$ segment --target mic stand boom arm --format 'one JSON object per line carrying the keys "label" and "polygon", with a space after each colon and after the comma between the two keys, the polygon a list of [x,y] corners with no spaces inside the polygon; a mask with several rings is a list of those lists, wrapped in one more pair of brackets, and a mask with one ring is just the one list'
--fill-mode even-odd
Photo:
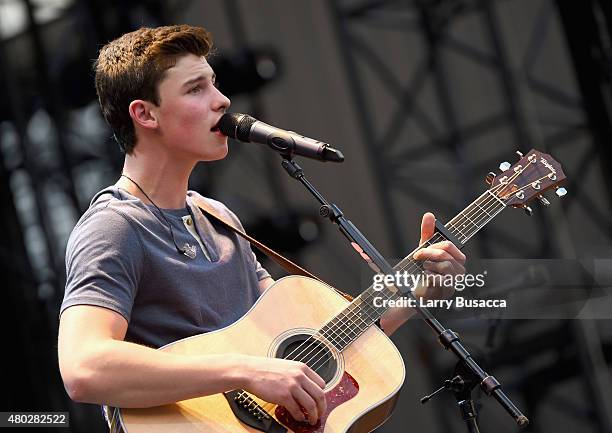
{"label": "mic stand boom arm", "polygon": [[[451,351],[478,379],[480,386],[488,396],[493,396],[517,423],[520,428],[528,425],[529,421],[506,395],[501,388],[501,384],[492,376],[486,373],[472,357],[468,351],[462,344],[457,333],[444,327],[427,308],[420,306],[418,302],[414,302],[415,310],[437,336],[438,340],[444,348]],[[320,214],[339,226],[340,231],[349,241],[354,248],[358,251],[372,268],[372,264],[382,272],[386,274],[394,274],[394,269],[365,237],[350,220],[346,219],[340,209],[334,204],[330,204],[310,182],[305,176],[302,168],[290,158],[283,158],[282,165],[289,175],[302,183],[311,194],[321,203]],[[416,300],[411,292],[407,291],[404,295]]]}

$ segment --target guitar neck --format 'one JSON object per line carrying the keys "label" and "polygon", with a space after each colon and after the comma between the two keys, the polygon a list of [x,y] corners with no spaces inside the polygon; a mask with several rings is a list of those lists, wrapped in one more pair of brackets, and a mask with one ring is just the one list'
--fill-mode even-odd
{"label": "guitar neck", "polygon": [[[357,297],[341,312],[319,330],[319,334],[327,340],[340,351],[346,348],[378,320],[389,309],[387,302],[380,306],[376,306],[373,300],[377,297],[388,300],[397,300],[401,295],[397,288],[385,286],[378,290],[372,285]],[[487,190],[445,225],[446,229],[455,236],[462,246],[466,243],[507,206],[491,191]],[[436,233],[427,241],[409,254],[394,267],[394,271],[410,274],[421,274],[423,270],[421,263],[413,258],[414,253],[419,249],[446,239],[440,234]]]}

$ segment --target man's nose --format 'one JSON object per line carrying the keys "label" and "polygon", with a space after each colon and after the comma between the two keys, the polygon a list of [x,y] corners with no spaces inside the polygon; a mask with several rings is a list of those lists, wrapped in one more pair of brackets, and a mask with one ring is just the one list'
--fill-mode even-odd
{"label": "man's nose", "polygon": [[215,104],[213,108],[216,111],[221,111],[219,110],[225,111],[230,107],[231,103],[230,99],[224,95],[221,91],[217,89],[216,91],[218,95],[215,99],[214,104]]}

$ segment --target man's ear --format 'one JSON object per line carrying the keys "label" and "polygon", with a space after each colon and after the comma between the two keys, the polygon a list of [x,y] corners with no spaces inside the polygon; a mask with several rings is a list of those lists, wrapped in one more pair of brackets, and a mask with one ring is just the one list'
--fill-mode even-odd
{"label": "man's ear", "polygon": [[130,103],[129,108],[129,112],[130,116],[136,124],[144,128],[149,129],[156,129],[158,125],[157,119],[154,112],[151,111],[152,106],[153,104],[151,102],[142,100],[135,100]]}

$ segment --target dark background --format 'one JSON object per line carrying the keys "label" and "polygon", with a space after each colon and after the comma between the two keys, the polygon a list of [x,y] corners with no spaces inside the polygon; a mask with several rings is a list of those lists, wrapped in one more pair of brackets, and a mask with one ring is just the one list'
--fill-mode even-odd
{"label": "dark background", "polygon": [[[485,189],[484,176],[504,161],[517,162],[516,152],[535,148],[552,155],[565,167],[567,195],[561,200],[549,192],[550,207],[534,201],[531,219],[520,210],[507,209],[466,247],[469,258],[581,261],[596,270],[581,281],[571,264],[564,268],[576,279],[577,306],[544,319],[535,312],[506,318],[502,312],[484,317],[444,317],[501,382],[531,420],[530,432],[612,432],[612,382],[608,365],[612,348],[608,286],[597,279],[611,270],[610,168],[612,148],[612,3],[605,0],[355,0],[351,1],[213,0],[200,1],[0,0],[0,157],[2,313],[4,336],[2,411],[70,411],[72,432],[105,431],[98,407],[71,403],[63,388],[57,366],[56,342],[59,306],[63,295],[65,246],[70,231],[96,191],[116,181],[123,159],[100,115],[94,91],[91,64],[102,44],[140,26],[186,23],[206,26],[215,36],[217,55],[211,59],[224,92],[233,99],[232,111],[247,112],[274,125],[321,139],[343,150],[347,161],[341,165],[302,162],[308,176],[389,258],[402,258],[417,244],[421,214],[430,209],[445,222]],[[309,195],[281,170],[278,156],[255,145],[230,143],[230,155],[223,161],[198,166],[190,187],[225,202],[239,215],[250,232],[294,258],[332,284],[354,294],[367,286],[372,275],[333,226],[317,217],[317,207]],[[463,430],[453,398],[447,394],[422,407],[418,400],[451,376],[455,359],[440,348],[428,328],[415,318],[392,337],[406,361],[407,377],[396,412],[379,431],[459,432]],[[479,395],[482,431],[515,432],[515,424],[493,400]],[[505,295],[519,288],[521,300],[528,304],[542,282],[528,269],[516,269],[516,279],[507,284]]]}

